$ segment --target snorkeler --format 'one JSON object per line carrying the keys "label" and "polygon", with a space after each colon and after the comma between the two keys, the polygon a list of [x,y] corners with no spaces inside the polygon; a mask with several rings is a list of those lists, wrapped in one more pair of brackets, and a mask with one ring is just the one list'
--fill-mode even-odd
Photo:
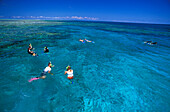
{"label": "snorkeler", "polygon": [[52,62],[49,62],[48,65],[41,74],[41,77],[38,78],[45,79],[46,78],[46,74],[47,72],[52,75],[54,74],[50,73],[52,67],[53,67],[55,66],[50,63]]}
{"label": "snorkeler", "polygon": [[34,48],[32,48],[32,46],[30,42],[27,52],[33,56],[38,56],[36,53],[32,51]]}
{"label": "snorkeler", "polygon": [[31,47],[29,47],[27,51],[27,52],[33,56],[39,56],[37,54],[32,51],[31,52]]}
{"label": "snorkeler", "polygon": [[50,50],[46,47],[44,47],[44,53],[50,52],[48,51]]}
{"label": "snorkeler", "polygon": [[52,62],[49,62],[47,67],[42,71],[44,72],[42,72],[40,77],[31,78],[29,81],[30,82],[34,81],[32,80],[45,79],[46,77],[47,72],[52,75],[54,74],[49,72],[51,72],[51,68],[55,66],[50,63]]}
{"label": "snorkeler", "polygon": [[143,42],[150,45],[158,44],[156,43],[158,42],[147,41]]}
{"label": "snorkeler", "polygon": [[73,79],[73,71],[70,66],[67,66],[66,69],[65,73],[64,72],[64,76],[66,73],[68,75],[67,78],[69,79]]}
{"label": "snorkeler", "polygon": [[29,47],[27,51],[27,52],[33,56],[34,56],[38,55],[32,51],[31,52],[31,47]]}
{"label": "snorkeler", "polygon": [[29,54],[33,55],[33,51],[31,51],[31,47],[29,47],[27,51]]}

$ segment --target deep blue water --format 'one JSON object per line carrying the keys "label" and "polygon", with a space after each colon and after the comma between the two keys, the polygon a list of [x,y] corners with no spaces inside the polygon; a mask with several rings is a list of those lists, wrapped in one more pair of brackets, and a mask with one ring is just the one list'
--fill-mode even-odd
{"label": "deep blue water", "polygon": [[[135,24],[129,23],[89,22],[67,21],[20,20],[0,20],[0,58],[1,56],[0,65],[1,65],[0,70],[0,111],[3,112],[82,112],[117,112],[124,111],[131,112],[135,111],[148,112],[170,112],[170,25]],[[40,79],[29,83],[28,80],[33,77],[39,76],[43,70],[47,65],[50,60],[55,66],[51,71],[54,75],[48,74],[45,80]],[[72,85],[64,74],[65,68],[69,64],[74,71],[74,77]],[[34,57],[28,54],[27,50],[29,43],[32,43],[33,47],[38,55],[38,57]],[[79,42],[79,39],[86,39],[94,41],[96,43],[83,43]],[[156,45],[151,45],[145,44],[142,42],[149,40],[159,43]],[[50,51],[48,54],[44,54],[43,50],[46,45]]]}

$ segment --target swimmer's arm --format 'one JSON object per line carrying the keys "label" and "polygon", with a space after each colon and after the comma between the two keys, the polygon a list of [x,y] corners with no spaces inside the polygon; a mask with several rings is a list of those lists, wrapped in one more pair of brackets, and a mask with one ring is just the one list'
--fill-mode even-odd
{"label": "swimmer's arm", "polygon": [[48,73],[52,75],[54,74],[49,71],[48,72]]}
{"label": "swimmer's arm", "polygon": [[65,71],[64,75],[67,74],[67,71]]}

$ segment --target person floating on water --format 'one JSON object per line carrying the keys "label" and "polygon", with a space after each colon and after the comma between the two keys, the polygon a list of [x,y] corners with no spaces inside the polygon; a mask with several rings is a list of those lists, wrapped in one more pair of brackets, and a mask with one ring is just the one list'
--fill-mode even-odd
{"label": "person floating on water", "polygon": [[50,50],[46,47],[44,47],[44,53],[50,52],[48,51]]}
{"label": "person floating on water", "polygon": [[51,68],[55,66],[50,63],[52,62],[49,62],[48,65],[41,74],[41,77],[38,78],[45,79],[46,77],[47,72],[52,75],[54,74],[50,73],[51,72]]}
{"label": "person floating on water", "polygon": [[154,45],[155,44],[156,46],[157,42],[147,41],[143,42],[150,45]]}
{"label": "person floating on water", "polygon": [[[88,42],[96,43],[94,41],[90,41],[90,40],[85,39],[83,40],[83,39],[79,39],[80,42],[85,43],[85,41]],[[86,40],[84,41],[84,40]]]}
{"label": "person floating on water", "polygon": [[52,73],[51,72],[51,68],[55,66],[50,63],[52,62],[49,62],[47,67],[42,71],[44,72],[42,72],[40,77],[31,78],[29,81],[30,82],[34,80],[43,79],[47,78],[46,77],[47,72],[52,75],[54,74]]}
{"label": "person floating on water", "polygon": [[66,69],[65,73],[64,74],[64,75],[67,74],[67,78],[69,79],[73,79],[73,71],[70,66],[67,66]]}
{"label": "person floating on water", "polygon": [[31,44],[30,42],[27,52],[33,56],[39,56],[31,50],[35,49],[34,48],[33,49]]}

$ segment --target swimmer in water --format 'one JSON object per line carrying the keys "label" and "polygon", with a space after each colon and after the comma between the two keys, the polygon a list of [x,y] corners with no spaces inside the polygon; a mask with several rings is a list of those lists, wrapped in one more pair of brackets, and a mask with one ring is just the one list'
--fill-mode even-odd
{"label": "swimmer in water", "polygon": [[47,72],[52,75],[54,74],[50,73],[51,72],[51,68],[55,66],[50,63],[52,62],[49,62],[48,65],[41,74],[41,76],[37,78],[45,79],[46,77]]}
{"label": "swimmer in water", "polygon": [[143,42],[150,45],[154,45],[155,44],[156,46],[157,42],[147,41]]}
{"label": "swimmer in water", "polygon": [[73,79],[73,71],[70,66],[67,66],[66,69],[65,73],[64,72],[64,76],[66,73],[68,75],[67,78],[69,79]]}
{"label": "swimmer in water", "polygon": [[29,54],[34,55],[32,54],[35,52],[31,51],[31,47],[29,47],[27,51]]}
{"label": "swimmer in water", "polygon": [[51,71],[51,67],[53,67],[55,66],[50,63],[52,62],[49,62],[48,65],[41,74],[41,76],[40,77],[36,77],[32,78],[29,80],[27,81],[30,82],[31,82],[35,80],[41,79],[45,79],[46,77],[47,72],[52,75],[54,74],[50,73]]}
{"label": "swimmer in water", "polygon": [[46,47],[44,47],[44,53],[50,52],[48,51],[50,50]]}
{"label": "swimmer in water", "polygon": [[32,49],[33,49],[31,44],[30,44],[28,49],[27,52],[33,56],[39,56],[37,54],[32,51]]}

